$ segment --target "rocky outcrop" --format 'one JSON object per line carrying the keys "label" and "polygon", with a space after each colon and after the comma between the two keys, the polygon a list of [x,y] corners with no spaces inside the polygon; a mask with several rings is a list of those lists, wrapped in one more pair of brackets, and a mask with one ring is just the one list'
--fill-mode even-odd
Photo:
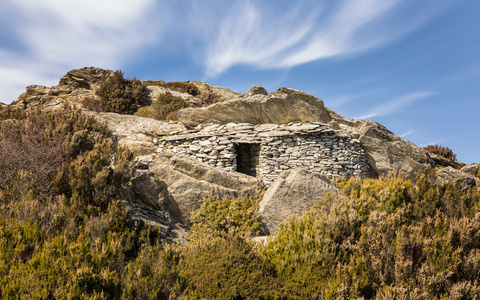
{"label": "rocky outcrop", "polygon": [[108,77],[113,75],[113,71],[92,67],[87,67],[85,68],[72,70],[70,71],[60,79],[58,87],[53,88],[53,94],[58,93],[58,94],[62,91],[72,91],[80,88],[88,90],[92,90],[99,86],[100,83]]}
{"label": "rocky outcrop", "polygon": [[200,207],[204,199],[215,196],[221,199],[231,199],[241,197],[259,197],[263,187],[263,183],[254,177],[234,172],[225,172],[202,163],[180,156],[162,152],[155,156],[154,161],[148,165],[148,171],[168,186],[168,191],[178,207],[181,213],[181,218],[182,222],[188,223],[191,213]]}
{"label": "rocky outcrop", "polygon": [[435,182],[441,184],[449,182],[459,184],[462,189],[466,189],[470,187],[475,186],[477,179],[471,175],[462,171],[453,168],[449,166],[445,168],[436,168],[433,177]]}
{"label": "rocky outcrop", "polygon": [[327,178],[319,174],[303,170],[286,170],[279,175],[277,179],[268,189],[264,195],[259,205],[259,209],[262,220],[270,233],[276,232],[279,228],[279,224],[284,221],[292,214],[296,214],[300,216],[312,207],[314,203],[319,201],[328,193],[337,193],[338,191]]}
{"label": "rocky outcrop", "polygon": [[128,115],[122,115],[114,113],[107,113],[85,112],[87,114],[93,117],[98,121],[107,125],[112,131],[116,135],[119,145],[127,147],[137,155],[145,155],[155,153],[157,148],[158,137],[186,130],[183,125],[178,123],[157,121],[153,119]]}
{"label": "rocky outcrop", "polygon": [[216,103],[206,107],[198,108],[185,108],[178,112],[178,118],[187,128],[192,128],[203,123],[209,123],[226,124],[232,122],[258,124],[270,123],[277,124],[286,124],[290,122],[304,122],[308,123],[315,122],[328,123],[331,119],[328,113],[324,108],[322,100],[306,93],[297,90],[282,88],[271,94],[265,95],[258,86],[254,86],[253,91],[247,92],[245,95],[222,102]]}
{"label": "rocky outcrop", "polygon": [[367,163],[369,168],[368,177],[375,177],[388,174],[393,171],[399,171],[406,177],[413,179],[418,172],[427,172],[434,166],[433,162],[429,156],[423,149],[404,139],[397,136],[382,125],[374,121],[349,119],[342,116],[335,112],[328,110],[332,120],[329,125],[340,131],[357,137],[362,147],[366,153]]}
{"label": "rocky outcrop", "polygon": [[188,81],[193,84],[197,87],[199,92],[199,96],[206,99],[213,96],[216,98],[216,102],[219,102],[234,98],[240,96],[240,94],[229,89],[224,87],[214,86],[206,82],[202,81]]}
{"label": "rocky outcrop", "polygon": [[24,109],[35,109],[39,107],[43,109],[54,109],[68,105],[72,105],[82,109],[82,101],[87,98],[96,98],[94,90],[104,79],[113,74],[113,71],[105,70],[99,68],[89,67],[70,71],[60,79],[59,85],[50,87],[35,85],[28,86],[25,93],[21,94],[18,98],[12,105]]}
{"label": "rocky outcrop", "polygon": [[[348,119],[325,107],[322,100],[306,93],[283,87],[270,94],[261,86],[255,85],[242,96],[226,88],[212,86],[205,82],[189,81],[199,89],[192,95],[171,89],[162,81],[146,82],[152,100],[157,99],[158,95],[169,92],[188,101],[192,107],[215,103],[206,107],[186,108],[177,113],[181,123],[162,122],[147,118],[109,113],[85,112],[109,127],[115,134],[119,145],[128,147],[139,157],[137,161],[137,175],[124,193],[124,197],[131,210],[132,216],[160,226],[164,238],[174,241],[184,241],[190,214],[198,208],[204,199],[213,196],[229,199],[239,197],[259,197],[264,183],[271,184],[261,203],[262,216],[271,232],[277,230],[279,223],[292,213],[302,214],[325,194],[336,190],[321,173],[327,176],[360,176],[375,177],[387,174],[392,171],[400,171],[406,177],[413,178],[418,171],[426,172],[432,169],[434,161],[424,150],[397,136],[383,126],[373,121]],[[53,87],[31,86],[11,106],[26,109],[53,109],[67,105],[83,109],[84,100],[99,99],[94,91],[104,79],[112,75],[112,71],[89,67],[70,71],[60,79],[59,85]],[[454,181],[466,188],[475,184],[480,165],[468,165],[460,171],[450,167],[435,169],[436,182]],[[257,168],[253,174],[264,180],[234,172],[239,165],[237,158],[241,154],[244,168]],[[174,153],[157,152],[159,147]],[[176,154],[189,155],[193,160]],[[210,163],[215,166],[204,164],[198,160]],[[258,163],[258,168],[249,164]]]}
{"label": "rocky outcrop", "polygon": [[[181,219],[180,212],[175,202],[169,193],[166,184],[150,174],[140,172],[139,176],[133,178],[130,185],[123,190],[122,197],[129,209],[129,213],[133,219],[140,219],[149,224],[159,227],[162,241],[180,243],[186,243],[188,227],[183,224],[179,221]],[[138,163],[142,164],[141,160]]]}
{"label": "rocky outcrop", "polygon": [[480,175],[480,164],[476,163],[474,163],[465,166],[460,169],[460,171],[464,172],[473,176],[476,177]]}
{"label": "rocky outcrop", "polygon": [[373,121],[348,119],[324,107],[323,101],[318,98],[297,90],[282,88],[268,95],[261,86],[255,85],[242,96],[203,108],[185,108],[178,113],[179,120],[189,128],[195,127],[203,123],[211,123],[224,124],[232,122],[239,123],[264,124],[264,123],[283,124],[296,121],[307,123],[317,122],[327,124],[335,129],[360,141],[362,147],[366,153],[369,177],[375,177],[386,174],[391,171],[400,171],[409,178],[413,178],[418,171],[429,171],[432,167],[432,161],[425,151],[410,142],[397,136],[383,126]]}

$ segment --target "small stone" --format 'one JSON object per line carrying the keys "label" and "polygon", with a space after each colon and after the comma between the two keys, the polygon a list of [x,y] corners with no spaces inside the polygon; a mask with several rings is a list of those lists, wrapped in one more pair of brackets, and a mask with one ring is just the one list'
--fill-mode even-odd
{"label": "small stone", "polygon": [[196,145],[190,145],[189,148],[190,151],[197,152],[201,149],[201,147]]}
{"label": "small stone", "polygon": [[211,141],[207,140],[203,140],[198,143],[202,146],[211,145]]}

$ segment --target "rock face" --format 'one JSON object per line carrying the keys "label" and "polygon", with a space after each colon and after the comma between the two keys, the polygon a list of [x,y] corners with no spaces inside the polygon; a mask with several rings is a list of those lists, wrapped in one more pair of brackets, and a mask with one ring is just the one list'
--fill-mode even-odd
{"label": "rock face", "polygon": [[287,219],[289,215],[294,214],[301,215],[313,206],[315,202],[319,201],[328,193],[337,193],[338,191],[330,182],[327,178],[321,175],[304,170],[287,170],[282,172],[275,182],[270,186],[264,195],[259,205],[259,209],[262,220],[266,225],[267,229],[272,233],[276,232],[279,228],[279,224]]}
{"label": "rock face", "polygon": [[401,171],[403,175],[409,178],[414,178],[418,171],[426,172],[433,167],[433,162],[428,155],[423,149],[404,139],[397,136],[380,124],[376,122],[368,120],[358,120],[346,118],[330,110],[328,110],[333,120],[328,124],[340,131],[357,137],[362,147],[366,153],[367,161],[369,168],[369,177],[376,177],[387,174],[392,171]]}
{"label": "rock face", "polygon": [[297,90],[282,88],[278,89],[275,93],[265,95],[261,87],[255,85],[251,90],[244,95],[227,101],[216,103],[207,107],[199,108],[187,108],[178,112],[178,118],[187,128],[192,128],[203,123],[211,123],[224,124],[232,122],[258,124],[268,123],[279,124],[285,124],[291,122],[305,122],[309,123],[314,122],[328,123],[331,119],[328,113],[324,108],[322,100],[306,93]]}
{"label": "rock face", "polygon": [[477,179],[471,175],[467,173],[461,171],[449,166],[445,168],[436,168],[434,176],[435,182],[441,184],[448,182],[456,183],[460,184],[462,189],[466,189],[470,187],[475,186]]}
{"label": "rock face", "polygon": [[94,89],[105,79],[112,75],[114,71],[104,70],[99,68],[89,67],[70,71],[60,79],[59,85],[52,87],[48,87],[36,85],[27,86],[26,92],[19,96],[18,100],[11,104],[15,106],[27,109],[31,109],[39,107],[46,109],[53,109],[67,105],[74,105],[81,108],[81,102],[86,98],[95,98]]}
{"label": "rock face", "polygon": [[284,124],[291,122],[302,122],[307,123],[318,122],[326,124],[339,131],[358,139],[367,155],[368,177],[375,177],[386,174],[391,171],[401,171],[405,176],[413,178],[418,171],[427,171],[432,168],[432,161],[424,150],[397,136],[378,123],[367,120],[355,120],[346,118],[324,107],[322,100],[300,91],[285,88],[281,88],[274,93],[268,94],[261,86],[255,85],[242,96],[202,108],[188,108],[181,110],[178,114],[179,120],[190,129],[203,123],[211,123],[224,124],[232,122],[241,123],[261,124],[265,123]]}
{"label": "rock face", "polygon": [[160,227],[162,241],[181,243],[185,243],[186,241],[188,227],[179,222],[181,217],[180,212],[175,202],[169,193],[166,184],[153,176],[145,173],[140,173],[140,175],[131,179],[131,186],[128,186],[123,192],[123,198],[129,209],[130,215],[135,219],[140,219],[150,224]]}
{"label": "rock face", "polygon": [[114,113],[107,113],[85,112],[87,114],[92,116],[98,121],[107,125],[113,132],[116,135],[119,145],[128,147],[131,150],[137,155],[145,155],[155,153],[157,148],[156,144],[158,136],[166,135],[180,131],[185,130],[185,128],[182,124],[158,121],[153,119],[128,115],[122,115]]}
{"label": "rock face", "polygon": [[113,71],[92,67],[88,67],[80,69],[72,70],[62,77],[59,82],[59,87],[68,87],[64,90],[71,90],[81,88],[88,90],[92,90],[96,88],[103,80],[113,75]]}
{"label": "rock face", "polygon": [[213,196],[223,199],[231,199],[239,197],[259,197],[263,187],[263,183],[259,180],[253,177],[239,173],[225,172],[202,163],[180,156],[167,153],[158,153],[153,163],[150,164],[148,169],[155,177],[164,182],[168,187],[168,191],[178,207],[181,213],[181,221],[187,223],[191,213],[200,207],[204,199]]}
{"label": "rock face", "polygon": [[479,175],[480,175],[479,170],[480,172],[480,164],[475,163],[464,166],[459,170],[466,173],[467,173],[475,177]]}

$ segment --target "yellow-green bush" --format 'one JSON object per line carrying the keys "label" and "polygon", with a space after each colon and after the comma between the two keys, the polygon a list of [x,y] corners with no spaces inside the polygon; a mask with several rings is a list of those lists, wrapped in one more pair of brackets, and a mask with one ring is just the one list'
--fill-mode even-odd
{"label": "yellow-green bush", "polygon": [[144,107],[140,108],[135,114],[137,116],[153,118],[159,120],[177,120],[177,113],[180,109],[185,108],[190,106],[189,102],[185,100],[180,97],[174,96],[169,92],[166,92],[158,97],[156,101],[153,101],[151,105]]}
{"label": "yellow-green bush", "polygon": [[50,112],[14,113],[0,114],[0,298],[9,299],[301,299],[472,299],[480,298],[480,193],[475,187],[465,190],[456,184],[434,184],[425,176],[419,176],[414,183],[399,176],[376,179],[351,179],[339,183],[338,187],[345,194],[329,195],[304,215],[287,220],[266,245],[252,243],[251,237],[262,233],[256,210],[257,201],[243,198],[230,200],[209,199],[193,214],[190,244],[184,245],[163,245],[159,230],[129,217],[127,206],[116,199],[120,188],[129,182],[132,155],[128,150],[116,148],[108,129],[76,111],[67,109]]}
{"label": "yellow-green bush", "polygon": [[191,239],[197,240],[201,239],[217,237],[239,237],[244,239],[262,235],[264,234],[257,212],[258,204],[258,200],[254,199],[241,198],[231,199],[220,199],[214,197],[206,199],[199,209],[194,212],[191,217],[192,227],[190,234]]}

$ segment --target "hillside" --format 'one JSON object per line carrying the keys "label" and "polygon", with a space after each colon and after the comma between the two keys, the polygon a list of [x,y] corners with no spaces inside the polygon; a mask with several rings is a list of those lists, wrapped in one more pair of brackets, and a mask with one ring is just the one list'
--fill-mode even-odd
{"label": "hillside", "polygon": [[450,150],[437,146],[423,149],[395,135],[383,126],[373,121],[348,119],[325,107],[322,100],[300,91],[283,87],[272,93],[255,84],[245,95],[197,81],[185,82],[142,81],[123,78],[123,73],[93,68],[69,71],[55,87],[31,86],[14,103],[0,107],[0,202],[2,213],[0,223],[0,298],[83,298],[88,297],[138,299],[264,299],[346,298],[467,299],[480,297],[478,252],[480,191],[477,187],[480,164],[462,165]]}

